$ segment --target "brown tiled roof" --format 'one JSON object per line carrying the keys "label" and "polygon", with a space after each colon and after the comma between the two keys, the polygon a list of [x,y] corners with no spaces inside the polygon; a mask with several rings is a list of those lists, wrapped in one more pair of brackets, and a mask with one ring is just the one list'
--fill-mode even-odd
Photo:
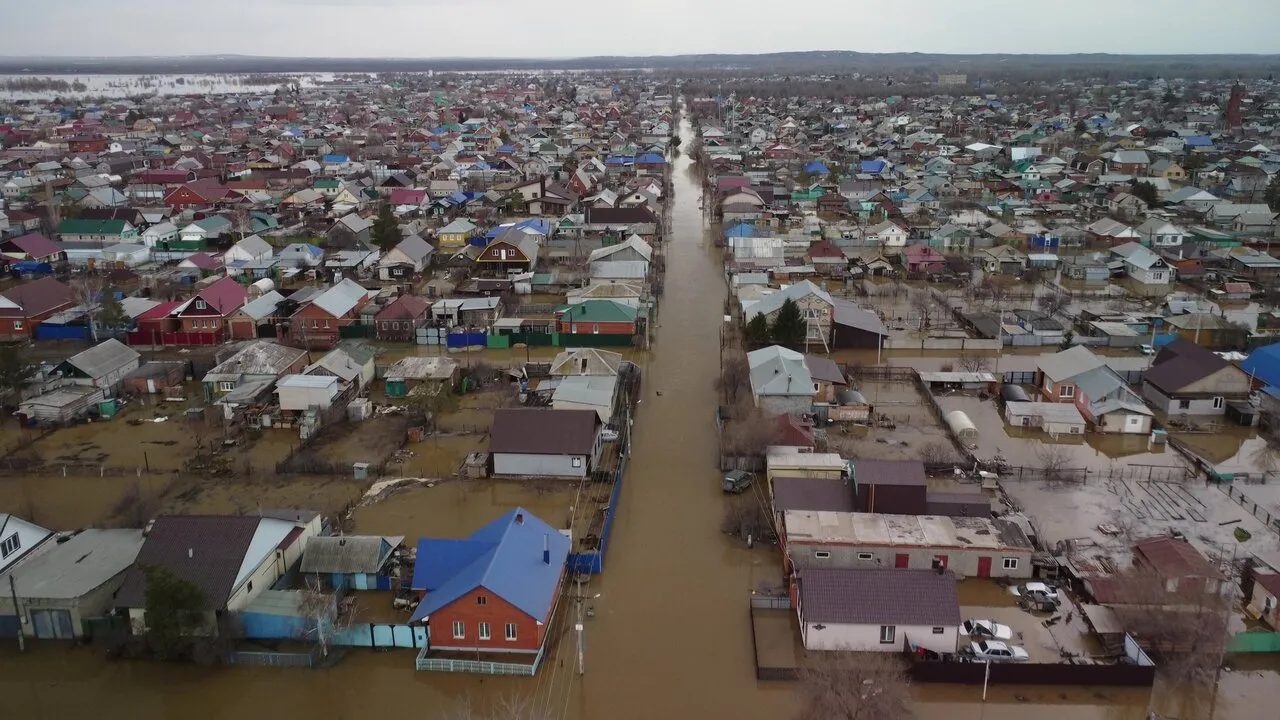
{"label": "brown tiled roof", "polygon": [[565,410],[534,408],[503,408],[495,411],[490,434],[489,452],[495,453],[549,454],[554,455],[590,455],[594,447],[599,416],[594,410]]}
{"label": "brown tiled roof", "polygon": [[940,573],[934,570],[829,568],[806,567],[797,571],[802,618],[803,622],[865,625],[956,626],[961,622],[955,575],[949,570]]}
{"label": "brown tiled roof", "polygon": [[128,572],[116,598],[116,607],[145,608],[146,580],[142,567],[154,566],[166,569],[178,577],[197,585],[204,594],[206,610],[218,610],[224,606],[232,590],[248,549],[260,522],[258,517],[234,516],[160,516],[154,522],[132,568]]}
{"label": "brown tiled roof", "polygon": [[911,460],[892,461],[885,460],[853,460],[853,475],[860,484],[916,486],[925,486],[927,482],[923,462]]}
{"label": "brown tiled roof", "polygon": [[1143,379],[1167,394],[1175,392],[1216,372],[1229,365],[1227,361],[1211,351],[1183,338],[1178,338],[1160,350],[1154,360],[1152,367],[1144,374]]}
{"label": "brown tiled roof", "polygon": [[857,512],[852,482],[836,478],[775,477],[772,481],[774,510]]}

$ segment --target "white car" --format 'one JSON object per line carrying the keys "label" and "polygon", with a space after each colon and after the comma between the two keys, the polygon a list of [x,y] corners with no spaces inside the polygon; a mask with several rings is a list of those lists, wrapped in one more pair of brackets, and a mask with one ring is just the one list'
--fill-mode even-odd
{"label": "white car", "polygon": [[964,621],[961,627],[965,634],[971,637],[979,637],[997,640],[1011,640],[1014,634],[1010,627],[988,619],[971,619]]}
{"label": "white car", "polygon": [[1016,597],[1020,598],[1031,592],[1037,592],[1042,593],[1055,603],[1060,603],[1060,599],[1056,587],[1040,582],[1030,582],[1019,585],[1010,587],[1009,592]]}
{"label": "white car", "polygon": [[1029,655],[1023,647],[1009,645],[1001,641],[989,640],[983,640],[970,643],[970,652],[978,661],[1005,662],[1024,662],[1029,660]]}
{"label": "white car", "polygon": [[604,442],[616,442],[619,438],[619,434],[617,430],[611,427],[606,427],[601,430],[600,438]]}

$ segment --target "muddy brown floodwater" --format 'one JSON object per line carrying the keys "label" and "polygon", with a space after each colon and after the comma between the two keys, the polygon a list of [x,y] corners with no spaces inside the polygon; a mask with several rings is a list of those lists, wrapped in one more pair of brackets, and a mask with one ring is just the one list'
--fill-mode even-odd
{"label": "muddy brown floodwater", "polygon": [[[559,718],[624,720],[693,718],[786,719],[798,707],[794,686],[755,682],[747,598],[755,573],[777,565],[772,549],[747,550],[718,533],[723,501],[717,482],[714,422],[719,329],[724,293],[720,254],[706,236],[696,186],[683,153],[675,159],[673,223],[667,246],[667,281],[654,350],[638,360],[645,372],[645,394],[637,413],[634,451],[603,574],[589,584],[595,616],[586,621],[586,675],[575,674],[571,637],[560,645],[535,679],[487,678],[414,672],[411,652],[353,653],[332,669],[311,671],[258,668],[203,668],[136,662],[106,662],[97,648],[68,648],[42,642],[22,656],[8,643],[0,647],[0,716],[8,718],[187,719],[446,717],[458,699],[516,692],[532,697]],[[1142,718],[1149,693],[1081,688],[993,688],[987,705],[980,704],[980,687],[924,687],[919,690],[921,718],[1121,720]],[[419,536],[437,531],[462,532],[489,518],[467,518],[456,527],[421,527],[415,517],[457,512],[460,489],[413,490],[402,502],[361,511],[360,530]],[[495,505],[516,501],[539,505],[538,498],[493,497]],[[683,147],[692,147],[692,128],[681,122]],[[548,513],[561,504],[548,496]]]}

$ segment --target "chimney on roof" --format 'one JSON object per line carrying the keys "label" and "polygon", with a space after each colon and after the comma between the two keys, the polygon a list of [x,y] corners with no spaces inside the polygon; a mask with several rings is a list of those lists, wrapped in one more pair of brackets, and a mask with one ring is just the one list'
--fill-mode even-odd
{"label": "chimney on roof", "polygon": [[517,525],[522,525],[524,520],[523,513],[517,512],[514,519]]}
{"label": "chimney on roof", "polygon": [[544,564],[550,565],[549,537],[545,534],[544,535],[543,550],[542,557]]}
{"label": "chimney on roof", "polygon": [[193,548],[188,547],[188,557],[189,559],[193,558],[194,551]]}

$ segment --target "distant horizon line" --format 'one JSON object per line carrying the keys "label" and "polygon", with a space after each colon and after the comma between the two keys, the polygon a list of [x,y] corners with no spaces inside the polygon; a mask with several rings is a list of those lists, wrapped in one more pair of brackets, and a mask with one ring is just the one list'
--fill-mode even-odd
{"label": "distant horizon line", "polygon": [[785,50],[765,52],[689,52],[641,55],[633,54],[602,54],[563,56],[430,56],[426,57],[343,55],[265,55],[211,52],[196,54],[126,55],[71,55],[49,54],[44,55],[0,54],[1,61],[46,60],[71,61],[118,60],[170,60],[195,59],[206,60],[227,59],[278,60],[336,60],[397,62],[464,61],[580,61],[600,58],[619,59],[665,59],[701,57],[764,57],[780,55],[863,55],[870,56],[915,55],[929,57],[1062,57],[1085,56],[1136,57],[1195,57],[1200,58],[1223,57],[1280,57],[1280,52],[1121,52],[1079,51],[1057,52],[930,52],[914,50],[894,51],[816,50]]}

